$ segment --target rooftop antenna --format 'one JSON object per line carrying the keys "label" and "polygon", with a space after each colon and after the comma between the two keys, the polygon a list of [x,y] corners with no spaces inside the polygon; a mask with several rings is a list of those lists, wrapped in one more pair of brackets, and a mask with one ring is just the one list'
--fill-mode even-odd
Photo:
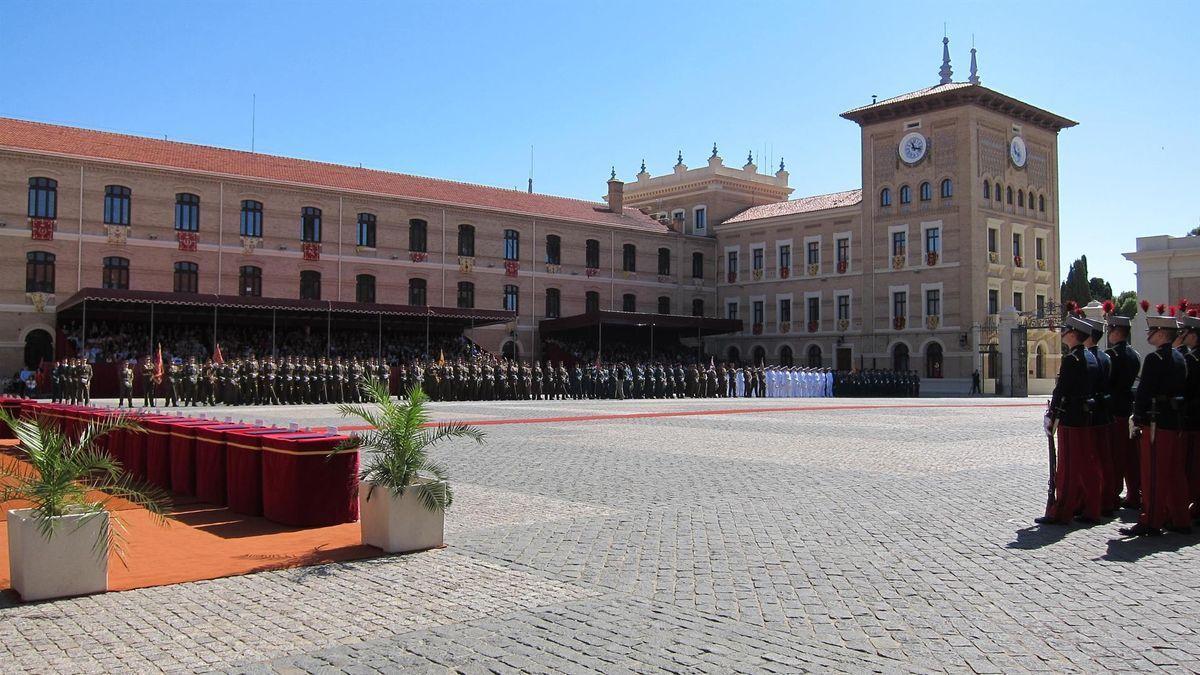
{"label": "rooftop antenna", "polygon": [[530,150],[530,164],[528,181],[527,188],[528,193],[533,194],[533,184],[534,162],[534,147],[531,143]]}
{"label": "rooftop antenna", "polygon": [[256,93],[252,93],[252,138],[251,153],[255,153],[256,129]]}

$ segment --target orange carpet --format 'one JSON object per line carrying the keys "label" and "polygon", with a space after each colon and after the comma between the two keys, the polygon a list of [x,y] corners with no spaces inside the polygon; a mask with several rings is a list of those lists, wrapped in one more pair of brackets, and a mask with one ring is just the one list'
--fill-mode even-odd
{"label": "orange carpet", "polygon": [[[262,518],[236,514],[225,508],[197,502],[178,501],[170,506],[165,524],[157,523],[148,511],[123,500],[114,500],[108,507],[124,524],[125,564],[114,554],[110,555],[109,590],[124,590],[231,576],[256,572],[380,556],[381,549],[360,544],[359,523],[304,529],[282,526]],[[10,592],[6,519],[0,519],[0,591]],[[25,505],[18,502],[0,503],[0,514]],[[0,452],[11,451],[12,441],[0,441]],[[19,462],[15,457],[0,453],[0,462]]]}

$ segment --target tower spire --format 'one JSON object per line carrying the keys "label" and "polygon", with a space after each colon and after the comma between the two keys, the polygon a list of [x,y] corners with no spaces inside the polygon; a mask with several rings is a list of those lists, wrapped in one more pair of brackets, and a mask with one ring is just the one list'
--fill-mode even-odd
{"label": "tower spire", "polygon": [[952,83],[952,70],[950,62],[950,57],[948,47],[949,40],[944,35],[943,40],[943,57],[941,67],[939,71],[940,79],[939,84],[947,84]]}
{"label": "tower spire", "polygon": [[973,44],[970,52],[971,56],[970,65],[970,75],[967,82],[978,86],[981,82],[978,73],[976,54],[976,50]]}

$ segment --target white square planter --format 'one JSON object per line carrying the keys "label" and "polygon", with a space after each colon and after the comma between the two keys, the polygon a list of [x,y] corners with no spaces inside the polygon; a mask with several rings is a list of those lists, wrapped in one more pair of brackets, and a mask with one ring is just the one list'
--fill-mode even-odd
{"label": "white square planter", "polygon": [[423,506],[415,489],[407,488],[402,497],[397,497],[386,488],[377,485],[372,492],[370,483],[359,482],[360,523],[362,542],[379,548],[388,553],[399,553],[425,550],[441,546],[444,540],[444,512],[430,511]]}
{"label": "white square planter", "polygon": [[39,529],[37,522],[30,514],[30,509],[9,510],[7,515],[10,575],[12,587],[25,601],[30,601],[103,592],[107,590],[108,576],[108,553],[97,554],[94,549],[99,533],[110,517],[106,512],[90,517],[86,514],[68,515],[57,518],[52,535],[48,540]]}

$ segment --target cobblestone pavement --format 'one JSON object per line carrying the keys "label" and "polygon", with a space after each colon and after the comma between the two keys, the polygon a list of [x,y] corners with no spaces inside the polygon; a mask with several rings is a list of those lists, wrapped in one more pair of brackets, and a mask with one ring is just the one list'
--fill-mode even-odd
{"label": "cobblestone pavement", "polygon": [[[1091,528],[1045,529],[1031,524],[1044,502],[1046,454],[1038,400],[776,400],[755,401],[466,403],[434,405],[437,418],[489,420],[655,412],[737,411],[714,414],[486,426],[486,446],[453,445],[437,452],[459,487],[444,550],[0,609],[0,671],[136,671],[323,672],[424,671],[639,672],[954,671],[958,672],[1200,670],[1200,643],[1195,620],[1200,592],[1200,536],[1171,535],[1142,542],[1118,538],[1116,521]],[[331,407],[232,410],[233,417],[313,425],[343,424]]]}

